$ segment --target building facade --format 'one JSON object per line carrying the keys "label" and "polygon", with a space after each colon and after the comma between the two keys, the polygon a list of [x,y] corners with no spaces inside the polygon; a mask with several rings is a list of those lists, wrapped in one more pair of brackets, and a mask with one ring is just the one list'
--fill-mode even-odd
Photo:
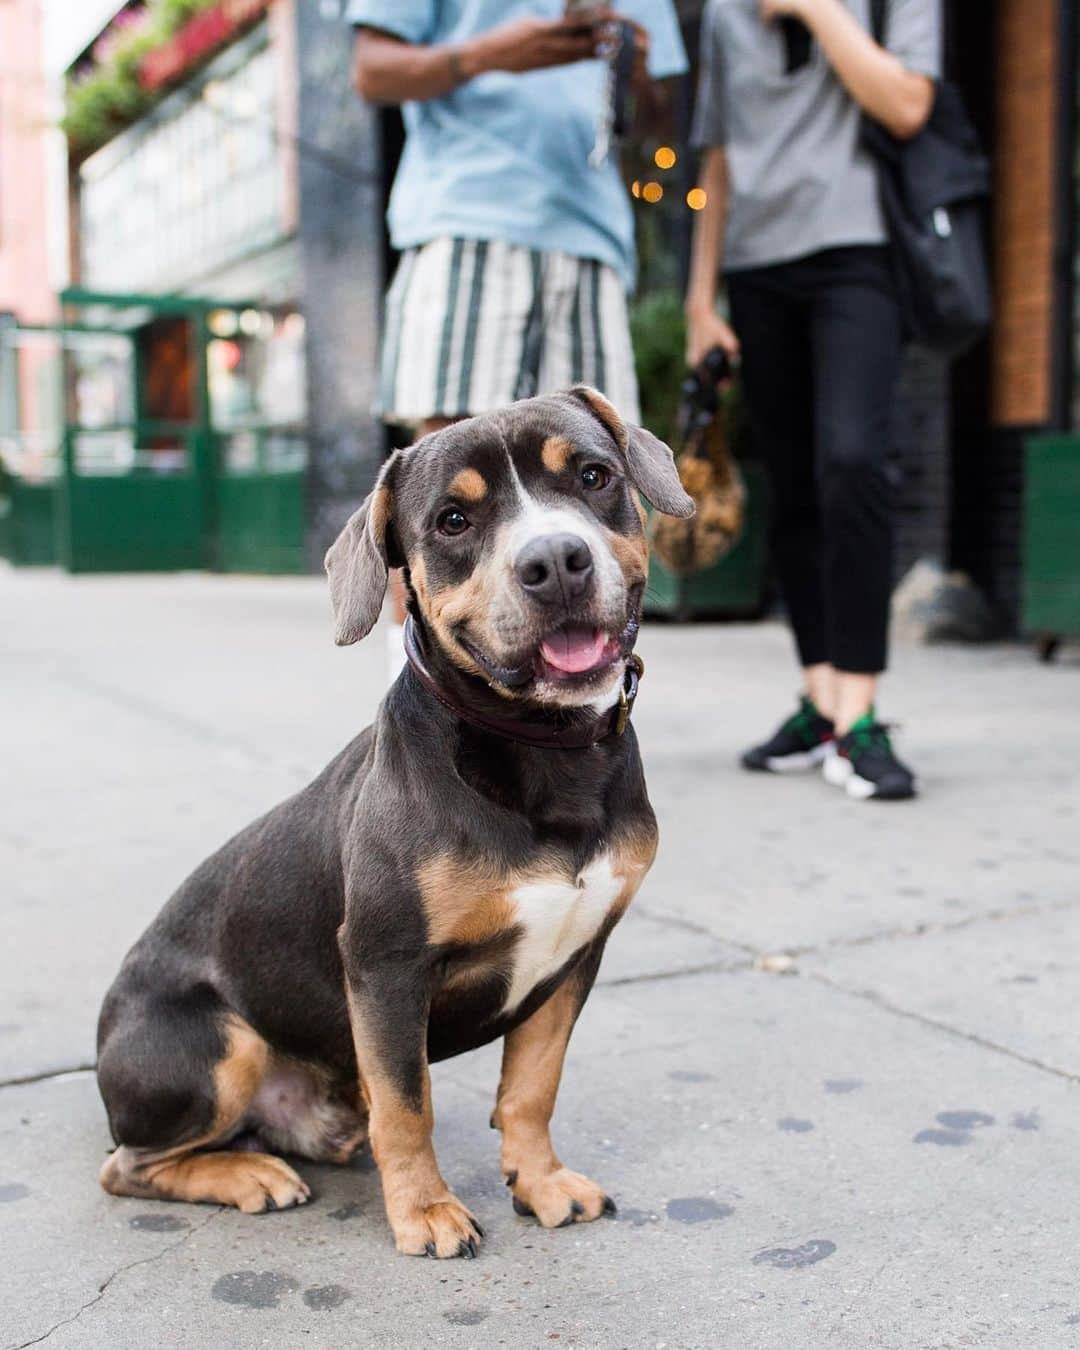
{"label": "building facade", "polygon": [[[107,296],[114,320],[130,323],[137,310],[122,306],[122,297],[187,296],[207,303],[205,418],[215,440],[216,473],[226,478],[289,476],[302,479],[303,557],[313,567],[378,468],[384,437],[372,416],[379,316],[383,283],[382,183],[377,116],[357,99],[350,87],[351,38],[335,7],[292,0],[225,0],[192,7],[193,14],[168,40],[151,46],[137,67],[149,107],[94,146],[81,139],[79,85],[97,78],[114,42],[125,42],[154,14],[153,4],[127,3],[69,72],[71,161],[73,319],[109,317],[85,296]],[[156,316],[139,326],[135,347],[135,421],[181,421],[193,407],[203,349],[183,336],[184,317]],[[271,539],[281,527],[279,502],[262,522]],[[229,553],[227,539],[216,552],[218,562]]]}

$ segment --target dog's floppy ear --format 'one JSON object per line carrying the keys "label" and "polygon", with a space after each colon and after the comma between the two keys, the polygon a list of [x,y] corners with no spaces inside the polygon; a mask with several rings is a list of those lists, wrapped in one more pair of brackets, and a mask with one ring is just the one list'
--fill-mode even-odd
{"label": "dog's floppy ear", "polygon": [[396,451],[381,472],[374,488],[361,506],[350,518],[325,557],[324,565],[329,578],[331,599],[335,622],[335,642],[339,645],[349,645],[365,637],[375,625],[380,613],[387,583],[389,565],[397,565],[398,559],[390,556],[396,550],[391,542],[393,505],[392,473],[397,457]]}
{"label": "dog's floppy ear", "polygon": [[670,448],[648,430],[625,422],[609,401],[595,389],[582,385],[569,390],[570,395],[585,406],[608,430],[624,455],[632,482],[657,510],[674,517],[688,517],[694,514],[695,508],[693,500],[682,487]]}

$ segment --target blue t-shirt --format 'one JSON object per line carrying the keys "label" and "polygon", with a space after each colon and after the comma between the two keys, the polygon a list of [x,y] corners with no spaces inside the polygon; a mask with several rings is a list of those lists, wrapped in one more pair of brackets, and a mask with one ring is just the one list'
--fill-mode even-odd
{"label": "blue t-shirt", "polygon": [[[631,287],[635,272],[633,218],[614,149],[597,168],[588,163],[606,90],[607,64],[596,60],[522,74],[494,71],[476,77],[445,97],[403,105],[407,139],[391,195],[388,216],[393,245],[400,250],[443,236],[494,240],[600,260],[616,268]],[[377,27],[416,45],[458,43],[522,16],[562,17],[566,0],[350,0],[345,15],[352,24]],[[649,30],[649,70],[654,79],[683,73],[688,65],[672,0],[622,0],[617,9]]]}

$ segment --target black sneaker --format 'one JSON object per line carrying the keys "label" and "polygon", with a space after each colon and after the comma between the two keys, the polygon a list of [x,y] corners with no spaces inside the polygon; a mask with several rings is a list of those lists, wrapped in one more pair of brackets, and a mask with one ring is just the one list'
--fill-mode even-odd
{"label": "black sneaker", "polygon": [[888,727],[876,721],[872,710],[854,724],[848,732],[835,740],[824,766],[824,776],[829,783],[845,789],[849,796],[859,799],[901,800],[916,796],[916,782],[913,772],[897,758],[892,748]]}
{"label": "black sneaker", "polygon": [[820,714],[810,697],[802,695],[799,710],[782,725],[770,740],[745,752],[741,758],[742,767],[755,771],[788,772],[812,768],[824,761],[834,738],[834,726],[832,721]]}

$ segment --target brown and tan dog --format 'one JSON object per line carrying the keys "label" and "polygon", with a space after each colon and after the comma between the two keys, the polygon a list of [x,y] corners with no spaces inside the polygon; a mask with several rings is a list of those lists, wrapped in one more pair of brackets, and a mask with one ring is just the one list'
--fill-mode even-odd
{"label": "brown and tan dog", "polygon": [[305,1202],[309,1187],[273,1150],[344,1163],[370,1134],[398,1250],[441,1257],[476,1254],[480,1227],[442,1179],[433,1150],[429,1063],[504,1037],[503,1069],[492,1123],[502,1131],[502,1166],[516,1209],[549,1226],[594,1219],[615,1208],[600,1186],[563,1166],[551,1144],[549,1126],[570,1033],[594,979],[605,942],[651,865],[657,838],[633,731],[626,723],[639,669],[632,655],[646,578],[647,549],[637,488],[662,512],[691,511],[666,445],[622,421],[602,396],[583,388],[454,425],[395,455],[326,558],[340,644],[361,639],[377,621],[390,565],[407,567],[411,605],[410,662],[367,729],[307,788],[246,829],[194,872],[130,952],[101,1010],[97,1075],[116,1143],[100,1179],[111,1194],[235,1205],[251,1213]]}

